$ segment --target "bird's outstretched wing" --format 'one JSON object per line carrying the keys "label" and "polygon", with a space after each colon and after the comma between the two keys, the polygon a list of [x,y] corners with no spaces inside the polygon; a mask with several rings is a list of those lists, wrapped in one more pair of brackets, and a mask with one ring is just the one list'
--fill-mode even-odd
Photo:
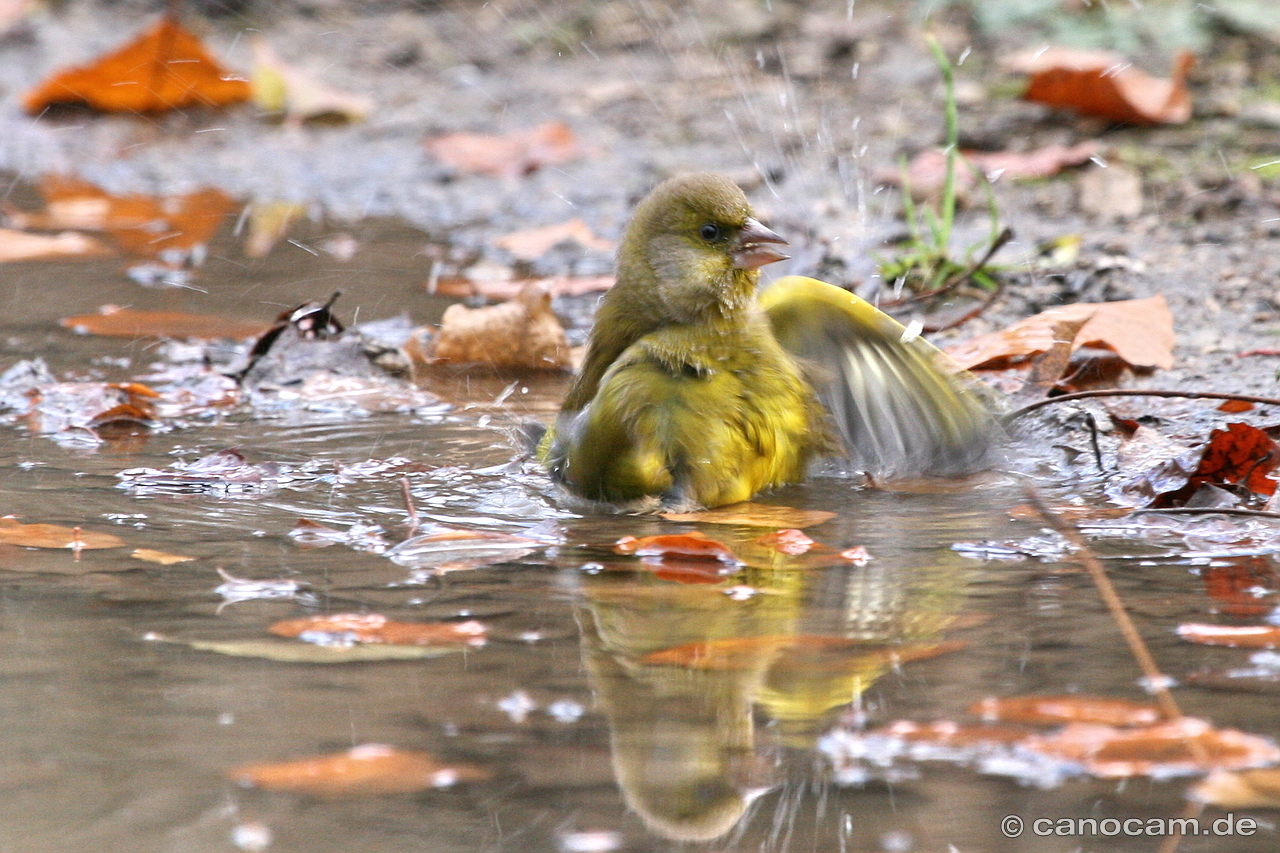
{"label": "bird's outstretched wing", "polygon": [[905,327],[855,294],[815,279],[788,275],[762,291],[760,302],[780,343],[804,365],[844,444],[849,465],[876,477],[951,476],[974,472],[990,465],[1002,433],[992,413],[989,402],[974,386],[975,380],[948,370],[945,356],[922,338],[907,339]]}

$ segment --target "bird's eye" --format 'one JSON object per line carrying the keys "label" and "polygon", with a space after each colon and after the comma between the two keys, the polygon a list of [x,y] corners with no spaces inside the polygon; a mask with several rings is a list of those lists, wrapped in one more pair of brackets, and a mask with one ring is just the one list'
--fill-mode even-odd
{"label": "bird's eye", "polygon": [[701,237],[708,242],[713,242],[721,236],[721,230],[719,226],[713,223],[707,223],[702,225],[699,232]]}

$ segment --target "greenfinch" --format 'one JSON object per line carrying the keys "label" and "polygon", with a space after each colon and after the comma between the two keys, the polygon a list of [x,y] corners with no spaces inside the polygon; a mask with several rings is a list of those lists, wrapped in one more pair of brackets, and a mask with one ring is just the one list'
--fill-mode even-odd
{"label": "greenfinch", "polygon": [[703,173],[669,179],[639,203],[619,245],[616,283],[601,301],[582,367],[555,422],[540,441],[539,456],[554,480],[579,497],[628,509],[689,509],[741,502],[767,488],[801,481],[813,463],[829,458],[874,477],[963,474],[984,466],[998,430],[985,399],[965,379],[947,370],[938,351],[867,302],[835,285],[794,275],[779,280],[757,297],[760,267],[785,258],[786,241],[755,219],[744,193],[725,176]]}

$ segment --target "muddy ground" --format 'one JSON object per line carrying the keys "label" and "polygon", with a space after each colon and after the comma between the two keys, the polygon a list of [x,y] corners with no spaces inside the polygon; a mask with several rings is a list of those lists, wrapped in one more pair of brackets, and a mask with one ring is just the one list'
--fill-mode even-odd
{"label": "muddy ground", "polygon": [[[1007,291],[986,314],[944,337],[957,341],[1054,304],[1165,294],[1178,331],[1177,366],[1140,384],[1269,394],[1276,383],[1276,358],[1236,354],[1280,343],[1280,185],[1274,169],[1250,168],[1280,156],[1277,45],[1263,34],[1211,28],[1192,82],[1196,117],[1177,127],[1111,127],[1016,100],[1019,84],[997,61],[1012,50],[1044,44],[1043,27],[982,31],[965,10],[896,2],[773,3],[732,0],[692,2],[340,2],[336,0],[189,4],[182,14],[230,67],[249,70],[249,37],[259,33],[286,59],[376,104],[369,120],[347,126],[288,126],[263,120],[253,107],[147,117],[85,115],[37,120],[22,113],[19,98],[52,70],[97,56],[150,22],[158,3],[67,1],[30,17],[0,42],[0,163],[9,197],[23,197],[40,174],[66,170],[118,192],[174,193],[214,184],[242,199],[306,201],[315,219],[341,224],[372,216],[400,216],[464,260],[509,261],[490,241],[506,232],[581,216],[599,235],[616,239],[632,204],[658,180],[681,171],[710,168],[730,174],[747,188],[762,219],[793,242],[795,258],[770,272],[815,274],[868,291],[876,285],[874,256],[903,231],[900,195],[877,186],[878,175],[943,139],[942,86],[921,34],[930,29],[961,64],[957,73],[962,139],[970,147],[1020,149],[1098,138],[1104,163],[1032,183],[997,182],[994,191],[1001,217],[1018,235],[998,258],[1010,265]],[[508,134],[551,120],[567,121],[587,151],[579,160],[517,177],[465,175],[431,157],[422,141],[453,130]],[[1068,268],[1048,272],[1026,263],[1039,243],[1073,233],[1082,236],[1079,258]],[[535,272],[605,273],[607,252],[558,252],[535,263]],[[979,205],[962,218],[958,247],[987,233],[987,211]],[[1149,45],[1135,60],[1158,74],[1171,62],[1169,45]],[[409,258],[402,275],[425,281],[427,259]],[[425,303],[402,306],[418,319],[430,319]]]}

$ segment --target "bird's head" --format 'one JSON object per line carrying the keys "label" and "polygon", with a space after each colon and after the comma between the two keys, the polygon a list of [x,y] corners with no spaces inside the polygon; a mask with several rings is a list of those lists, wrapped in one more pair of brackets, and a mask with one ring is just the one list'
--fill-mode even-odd
{"label": "bird's head", "polygon": [[619,280],[647,281],[656,288],[661,305],[671,321],[688,322],[705,316],[711,310],[726,314],[750,302],[757,284],[759,267],[789,257],[779,249],[788,243],[754,218],[745,194],[729,178],[707,172],[672,178],[657,187],[638,206],[619,249]]}

